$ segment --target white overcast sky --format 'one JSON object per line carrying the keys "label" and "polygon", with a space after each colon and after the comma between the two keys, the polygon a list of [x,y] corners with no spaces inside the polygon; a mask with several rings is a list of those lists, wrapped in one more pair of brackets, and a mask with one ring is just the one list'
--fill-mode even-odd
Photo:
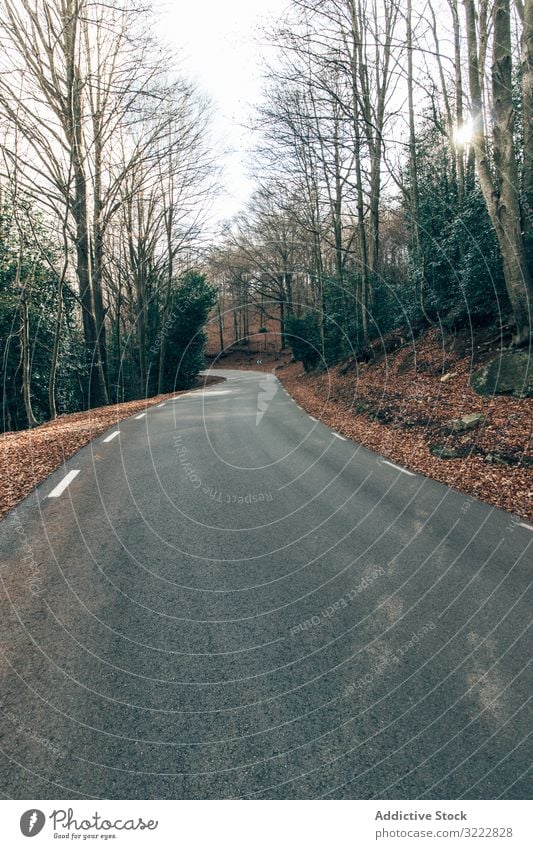
{"label": "white overcast sky", "polygon": [[260,26],[278,17],[287,4],[287,0],[162,0],[162,31],[166,40],[178,50],[183,59],[183,69],[212,100],[215,111],[214,133],[234,153],[227,158],[224,181],[227,195],[217,202],[217,219],[229,217],[242,208],[250,191],[250,183],[245,179],[249,160],[247,153],[253,140],[242,126],[249,121],[253,104],[258,101],[261,91],[261,55]]}

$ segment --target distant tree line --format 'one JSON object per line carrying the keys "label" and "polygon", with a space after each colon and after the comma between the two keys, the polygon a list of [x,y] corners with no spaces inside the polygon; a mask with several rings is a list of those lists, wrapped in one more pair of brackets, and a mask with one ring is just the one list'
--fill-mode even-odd
{"label": "distant tree line", "polygon": [[209,196],[216,176],[209,136],[209,106],[178,72],[175,60],[155,39],[149,13],[128,0],[0,0],[0,329],[2,341],[2,414],[4,430],[26,427],[63,413],[174,390],[191,384],[203,362],[203,327],[214,300],[214,292],[197,269],[197,254]]}
{"label": "distant tree line", "polygon": [[418,328],[435,325],[449,331],[470,325],[508,326],[518,347],[530,345],[533,260],[533,0],[380,0],[293,0],[286,16],[269,35],[277,53],[266,73],[265,98],[258,115],[257,188],[247,210],[228,225],[225,242],[212,252],[212,270],[219,283],[219,308],[245,309],[251,303],[280,318],[280,332],[309,367],[363,352],[373,340],[399,326]]}

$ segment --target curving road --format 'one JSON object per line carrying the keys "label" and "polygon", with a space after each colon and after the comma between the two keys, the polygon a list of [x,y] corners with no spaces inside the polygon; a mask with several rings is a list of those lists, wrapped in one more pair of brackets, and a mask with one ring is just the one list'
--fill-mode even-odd
{"label": "curving road", "polygon": [[298,408],[274,377],[252,372],[221,371],[227,382],[183,396],[124,422],[74,456],[1,523],[0,789],[6,798],[100,798],[528,798],[528,564],[533,530],[516,519],[437,483],[384,462],[383,458],[339,437]]}

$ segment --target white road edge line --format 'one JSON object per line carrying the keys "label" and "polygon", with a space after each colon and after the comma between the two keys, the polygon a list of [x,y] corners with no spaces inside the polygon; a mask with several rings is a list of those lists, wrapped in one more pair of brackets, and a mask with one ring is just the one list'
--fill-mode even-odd
{"label": "white road edge line", "polygon": [[143,413],[135,417],[137,419],[135,420],[140,420],[146,417],[146,413]]}
{"label": "white road edge line", "polygon": [[335,432],[333,432],[334,437],[335,437],[341,440],[346,441],[347,441],[347,439],[339,434]]}
{"label": "white road edge line", "polygon": [[108,443],[110,442],[120,435],[120,430],[117,430],[111,434],[103,440],[104,443]]}
{"label": "white road edge line", "polygon": [[164,402],[162,403],[156,406],[159,408],[164,407],[166,403],[167,402]]}
{"label": "white road edge line", "polygon": [[312,421],[317,422],[318,420],[312,416],[309,416]]}
{"label": "white road edge line", "polygon": [[391,462],[386,460],[381,460],[383,461],[378,461],[389,466],[407,475],[412,476],[416,476],[416,473],[409,471],[402,467]]}
{"label": "white road edge line", "polygon": [[57,498],[61,496],[61,495],[70,484],[77,476],[80,472],[80,470],[71,470],[64,478],[52,491],[48,496],[48,498]]}
{"label": "white road edge line", "polygon": [[519,527],[522,527],[528,530],[533,531],[533,526],[530,525],[526,523],[519,523]]}

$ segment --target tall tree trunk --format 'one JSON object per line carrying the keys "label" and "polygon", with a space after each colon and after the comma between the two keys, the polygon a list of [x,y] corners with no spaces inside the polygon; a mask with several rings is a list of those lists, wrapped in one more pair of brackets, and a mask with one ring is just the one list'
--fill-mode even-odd
{"label": "tall tree trunk", "polygon": [[[494,109],[494,155],[496,174],[495,212],[501,232],[501,240],[507,286],[513,308],[516,325],[515,343],[521,345],[529,340],[531,332],[531,313],[533,293],[532,269],[527,265],[522,228],[520,197],[519,174],[513,135],[515,114],[512,97],[512,60],[511,29],[509,0],[494,0],[494,50],[492,74]],[[532,129],[530,125],[527,133],[531,137]]]}
{"label": "tall tree trunk", "polygon": [[169,282],[167,297],[161,313],[160,335],[159,350],[157,390],[158,394],[162,394],[164,390],[165,380],[165,368],[166,362],[167,340],[170,306],[170,284]]}
{"label": "tall tree trunk", "polygon": [[103,298],[103,286],[102,282],[103,272],[104,238],[102,216],[102,147],[98,129],[94,144],[94,165],[93,236],[93,253],[92,286],[94,302],[96,329],[104,382],[107,389],[108,383],[108,374],[105,313]]}
{"label": "tall tree trunk", "polygon": [[22,283],[22,250],[20,248],[17,261],[15,286],[16,290],[20,292],[20,314],[21,318],[20,335],[22,370],[22,393],[28,427],[31,428],[38,424],[33,412],[31,398],[31,366],[30,343],[30,326],[28,301],[29,297],[25,284]]}
{"label": "tall tree trunk", "polygon": [[121,348],[121,308],[122,294],[120,282],[119,284],[116,299],[115,335],[116,359],[116,399],[112,399],[118,403],[124,401],[124,390],[123,367]]}
{"label": "tall tree trunk", "polygon": [[368,338],[368,255],[367,236],[365,222],[363,182],[361,161],[362,151],[360,120],[361,114],[360,103],[358,63],[358,28],[355,10],[355,4],[350,2],[352,43],[350,52],[351,60],[352,105],[353,117],[354,147],[354,159],[356,179],[357,227],[359,245],[360,261],[359,280],[357,286],[357,297],[363,346],[367,344]]}
{"label": "tall tree trunk", "polygon": [[335,263],[336,275],[340,284],[343,284],[344,259],[342,233],[343,198],[340,155],[338,132],[338,119],[335,115],[334,126],[334,134],[333,138],[334,152],[335,184],[335,193],[333,205],[333,217],[335,252]]}
{"label": "tall tree trunk", "polygon": [[417,298],[423,315],[427,318],[424,301],[424,281],[425,275],[423,254],[420,235],[418,173],[416,143],[416,132],[414,98],[413,43],[412,10],[412,0],[407,1],[407,55],[408,111],[409,133],[409,191],[410,213],[412,233],[412,260],[416,280]]}
{"label": "tall tree trunk", "polygon": [[31,398],[31,366],[30,343],[29,310],[27,294],[24,290],[21,297],[21,337],[22,359],[22,368],[23,398],[28,426],[30,429],[38,424],[33,412]]}
{"label": "tall tree trunk", "polygon": [[[379,140],[371,154],[371,173],[370,192],[369,215],[369,232],[370,240],[369,261],[370,271],[373,278],[379,273],[380,237],[380,211],[381,189],[381,140]],[[369,297],[372,298],[373,290],[373,284],[369,292]]]}
{"label": "tall tree trunk", "polygon": [[65,212],[65,217],[62,225],[63,247],[63,265],[57,281],[57,308],[51,361],[48,385],[48,390],[49,412],[52,420],[57,417],[56,395],[56,380],[60,346],[63,314],[63,290],[69,262],[68,221],[70,213],[70,200],[67,200]]}
{"label": "tall tree trunk", "polygon": [[48,385],[48,398],[50,418],[53,420],[57,418],[57,411],[55,395],[57,370],[60,344],[62,322],[63,310],[63,276],[58,278],[57,291],[57,308],[54,335]]}
{"label": "tall tree trunk", "polygon": [[222,353],[225,347],[224,340],[224,319],[223,314],[221,308],[221,292],[219,291],[217,302],[217,308],[218,326],[219,332],[220,352]]}
{"label": "tall tree trunk", "polygon": [[141,258],[139,265],[140,267],[136,269],[135,279],[137,291],[137,301],[136,305],[137,319],[137,334],[139,365],[139,389],[142,397],[146,397],[148,388],[147,385],[147,356],[146,311],[146,286],[145,275],[143,266],[145,261]]}
{"label": "tall tree trunk", "polygon": [[[512,99],[512,64],[510,11],[509,0],[495,0],[493,10],[493,27],[494,31],[492,79],[493,112],[494,116],[493,141],[495,175],[493,180],[489,160],[483,119],[481,77],[483,66],[479,63],[474,0],[465,0],[469,62],[469,76],[474,128],[473,139],[478,177],[490,217],[496,233],[503,263],[506,286],[513,311],[516,330],[513,344],[526,345],[531,335],[530,307],[533,297],[532,272],[527,263],[521,220],[518,167],[513,136],[515,118]],[[486,33],[480,28],[480,39],[486,38]]]}
{"label": "tall tree trunk", "polygon": [[[458,0],[449,0],[452,12],[454,35],[454,56],[455,74],[456,110],[456,126],[458,130],[464,126],[464,103],[462,70],[461,51],[461,39],[460,24],[458,6]],[[464,145],[460,144],[456,142],[455,147],[458,200],[460,204],[463,202],[465,190],[465,154]]]}
{"label": "tall tree trunk", "polygon": [[76,224],[76,269],[79,283],[87,367],[89,372],[89,386],[88,407],[94,407],[102,406],[109,403],[103,373],[95,316],[94,303],[92,294],[90,242],[88,231],[86,186],[84,173],[75,165],[74,168],[75,196],[72,208],[73,214]]}
{"label": "tall tree trunk", "polygon": [[[103,162],[104,126],[105,122],[104,91],[105,84],[102,75],[100,52],[100,28],[97,29],[95,43],[91,44],[90,30],[88,21],[89,15],[84,15],[80,25],[85,37],[85,48],[88,64],[87,73],[88,77],[87,82],[88,93],[86,98],[92,121],[93,138],[92,145],[93,152],[92,173],[93,209],[92,234],[92,286],[97,337],[105,384],[108,391],[108,372],[105,315],[103,296],[104,221],[103,216],[104,209],[103,196]],[[103,19],[99,18],[99,27],[103,26]]]}
{"label": "tall tree trunk", "polygon": [[96,320],[92,276],[90,235],[88,213],[87,185],[84,162],[82,90],[83,86],[76,58],[80,5],[76,0],[66,0],[62,10],[64,30],[66,74],[69,100],[66,122],[66,133],[69,140],[74,178],[74,201],[72,205],[72,211],[76,227],[76,243],[77,269],[83,313],[83,323],[87,362],[90,376],[89,385],[89,405],[95,407],[107,405],[108,399],[100,350]]}
{"label": "tall tree trunk", "polygon": [[286,296],[287,310],[287,316],[290,320],[293,316],[293,273],[286,264],[286,268],[284,274],[284,280]]}
{"label": "tall tree trunk", "polygon": [[525,236],[527,260],[530,270],[533,264],[533,0],[525,0],[523,11],[523,25],[521,45],[522,117],[524,144],[524,152],[522,170],[522,195],[523,227]]}
{"label": "tall tree trunk", "polygon": [[167,258],[167,284],[164,304],[162,309],[161,324],[160,347],[158,369],[158,393],[162,395],[164,388],[167,345],[168,324],[170,317],[171,300],[174,271],[174,257],[173,234],[174,212],[173,200],[171,196],[169,207],[164,216],[165,220]]}

